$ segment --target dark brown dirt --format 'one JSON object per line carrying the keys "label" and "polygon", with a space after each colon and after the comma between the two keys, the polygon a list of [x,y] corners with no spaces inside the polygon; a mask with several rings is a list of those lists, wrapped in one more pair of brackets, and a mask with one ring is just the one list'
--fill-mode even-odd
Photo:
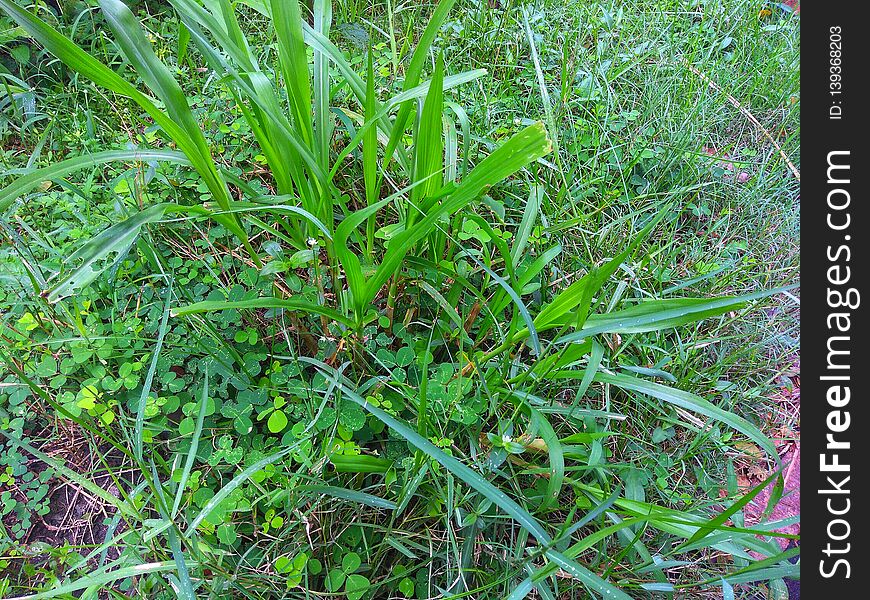
{"label": "dark brown dirt", "polygon": [[[80,547],[97,546],[105,542],[109,521],[115,512],[113,507],[71,481],[56,476],[50,482],[49,505],[51,510],[43,517],[34,516],[32,527],[23,541],[29,545],[39,542],[55,548],[66,546]],[[111,448],[100,448],[100,454],[94,452],[85,432],[72,425],[60,424],[55,429],[56,435],[39,446],[40,451],[59,461],[115,496],[119,495],[117,486],[100,459],[101,455],[119,479],[129,479],[133,471],[124,471],[119,453]],[[44,470],[47,465],[35,458],[31,458],[27,467],[36,472]],[[107,558],[111,560],[119,555],[117,549],[110,549]],[[33,560],[39,563],[39,555]]]}

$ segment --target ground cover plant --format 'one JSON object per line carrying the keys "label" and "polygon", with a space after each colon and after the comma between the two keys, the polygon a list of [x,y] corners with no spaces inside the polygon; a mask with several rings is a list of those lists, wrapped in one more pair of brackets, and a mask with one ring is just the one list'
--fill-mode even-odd
{"label": "ground cover plant", "polygon": [[787,487],[780,457],[797,427],[793,417],[774,423],[770,391],[785,384],[796,353],[797,72],[798,17],[793,6],[747,2],[513,3],[442,0],[432,5],[286,0],[42,3],[1,0],[4,51],[2,249],[0,512],[3,597],[310,598],[789,598],[788,580],[798,576],[795,517],[772,517]]}

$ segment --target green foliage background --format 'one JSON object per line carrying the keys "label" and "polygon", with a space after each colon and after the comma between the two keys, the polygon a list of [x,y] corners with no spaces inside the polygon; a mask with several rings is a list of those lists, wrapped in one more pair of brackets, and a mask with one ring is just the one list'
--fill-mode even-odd
{"label": "green foliage background", "polygon": [[[798,18],[788,6],[747,2],[509,3],[444,0],[432,6],[377,3],[196,0],[124,4],[116,0],[46,5],[0,0],[5,94],[0,102],[3,143],[0,357],[0,502],[3,596],[52,597],[142,596],[171,597],[523,598],[788,597],[784,578],[798,576],[789,535],[774,532],[794,521],[767,522],[780,493],[780,434],[768,396],[796,355],[797,184],[778,150],[693,68],[742,101],[798,165]],[[748,459],[772,476],[754,489],[737,486]],[[767,482],[775,485],[760,524],[745,518]]]}

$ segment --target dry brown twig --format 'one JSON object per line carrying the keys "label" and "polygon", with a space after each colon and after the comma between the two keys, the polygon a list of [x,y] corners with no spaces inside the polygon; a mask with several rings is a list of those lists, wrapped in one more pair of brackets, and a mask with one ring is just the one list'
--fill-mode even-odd
{"label": "dry brown twig", "polygon": [[695,74],[712,89],[724,95],[732,105],[736,108],[754,125],[759,129],[777,150],[786,163],[798,182],[800,182],[800,172],[788,157],[769,131],[759,122],[757,118],[734,97],[726,92],[706,75],[692,65],[686,64],[687,68]]}

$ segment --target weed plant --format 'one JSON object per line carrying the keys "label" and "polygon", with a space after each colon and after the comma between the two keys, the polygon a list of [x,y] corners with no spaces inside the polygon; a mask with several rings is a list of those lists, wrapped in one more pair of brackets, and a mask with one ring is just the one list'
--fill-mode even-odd
{"label": "weed plant", "polygon": [[[761,299],[794,298],[788,266],[753,279],[749,238],[728,233],[739,225],[715,195],[736,186],[751,157],[710,141],[725,158],[711,167],[706,150],[689,146],[709,106],[672,93],[712,94],[704,81],[657,74],[670,85],[656,89],[642,66],[680,48],[669,68],[686,74],[737,51],[739,32],[721,38],[700,5],[697,28],[675,26],[624,40],[633,18],[611,5],[575,13],[597,19],[588,27],[566,27],[560,48],[537,32],[553,6],[495,6],[442,0],[430,8],[316,0],[173,0],[137,14],[119,0],[101,0],[72,19],[4,0],[0,7],[54,78],[87,91],[82,113],[25,119],[17,108],[54,90],[26,73],[32,61],[19,50],[20,73],[6,72],[5,131],[36,150],[0,191],[3,293],[0,482],[6,569],[0,592],[28,597],[252,598],[334,596],[350,598],[675,598],[785,592],[784,578],[798,576],[784,521],[768,520],[783,490],[777,446],[748,401],[745,386],[729,381],[728,371],[758,350],[750,322]],[[52,512],[50,482],[64,481],[102,512],[89,542],[22,546]],[[770,475],[751,489],[738,489],[732,457],[748,454],[770,465]],[[766,193],[786,168],[771,151],[751,188]],[[729,241],[715,260],[697,250],[694,227]],[[51,435],[85,445],[91,467],[72,461],[73,451],[44,444]],[[761,522],[747,525],[743,511],[773,485]],[[52,122],[72,122],[61,147],[47,145]],[[633,6],[667,21],[677,2]],[[789,330],[776,323],[773,357],[789,349]],[[580,60],[575,49],[602,57],[616,48],[621,64]],[[793,27],[784,8],[769,25]],[[631,68],[642,70],[641,82],[624,80]],[[720,288],[698,286],[730,276]],[[640,108],[623,105],[633,91]],[[761,80],[745,88],[761,95]]]}

